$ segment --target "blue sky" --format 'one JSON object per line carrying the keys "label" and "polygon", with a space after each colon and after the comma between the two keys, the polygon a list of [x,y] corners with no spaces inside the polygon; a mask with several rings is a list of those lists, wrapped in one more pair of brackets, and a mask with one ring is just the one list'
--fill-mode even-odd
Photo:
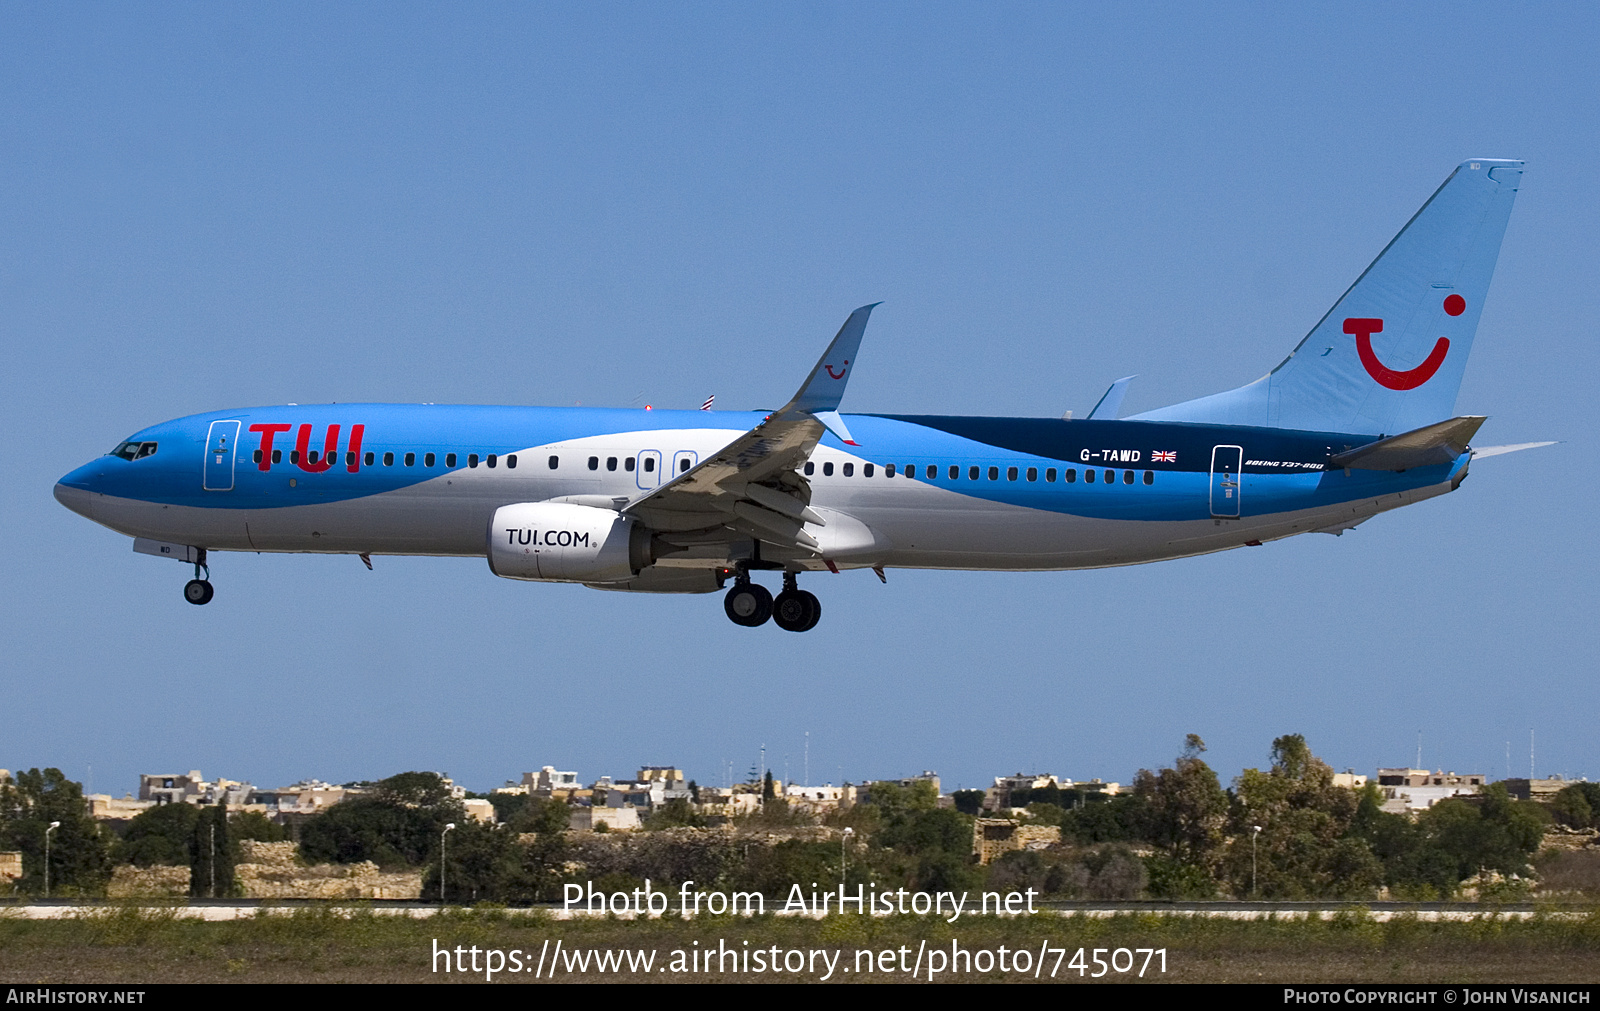
{"label": "blue sky", "polygon": [[[0,593],[0,766],[56,766],[119,795],[144,771],[201,770],[267,785],[435,768],[478,790],[549,763],[591,777],[674,763],[706,783],[758,760],[799,778],[807,730],[813,783],[938,770],[951,788],[1021,769],[1125,781],[1201,733],[1223,778],[1265,761],[1272,737],[1298,731],[1338,769],[1412,762],[1476,772],[1526,774],[1532,728],[1540,771],[1595,776],[1595,471],[1583,454],[1595,421],[1600,78],[1592,72],[1600,15],[1581,5],[810,5],[12,5],[0,11],[0,391],[8,447],[0,507],[12,536]],[[185,573],[55,504],[53,481],[144,425],[200,411],[278,402],[369,401],[692,406],[759,408],[786,400],[851,308],[879,299],[845,410],[1047,416],[1086,411],[1112,379],[1136,372],[1129,414],[1249,382],[1281,359],[1459,161],[1474,156],[1529,160],[1457,410],[1490,416],[1480,443],[1564,439],[1562,446],[1479,462],[1459,493],[1377,518],[1355,532],[1130,569],[1025,575],[894,571],[812,579],[826,615],[805,637],[731,626],[715,597],[654,598],[496,580],[481,560],[268,556],[218,555],[215,602],[197,609],[179,598]]]}

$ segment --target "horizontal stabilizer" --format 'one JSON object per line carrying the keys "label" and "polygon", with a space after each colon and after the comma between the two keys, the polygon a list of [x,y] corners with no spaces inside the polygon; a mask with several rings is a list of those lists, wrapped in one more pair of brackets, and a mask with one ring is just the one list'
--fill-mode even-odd
{"label": "horizontal stabilizer", "polygon": [[1087,420],[1118,420],[1121,405],[1130,384],[1136,376],[1128,376],[1115,381],[1107,390],[1100,400],[1087,416]]}
{"label": "horizontal stabilizer", "polygon": [[1486,419],[1480,415],[1455,418],[1384,439],[1332,456],[1328,465],[1330,469],[1345,468],[1388,471],[1402,471],[1424,466],[1448,464],[1467,451],[1469,442]]}
{"label": "horizontal stabilizer", "polygon": [[1492,457],[1534,448],[1540,448],[1557,444],[1557,440],[1476,448],[1472,449],[1474,459]]}

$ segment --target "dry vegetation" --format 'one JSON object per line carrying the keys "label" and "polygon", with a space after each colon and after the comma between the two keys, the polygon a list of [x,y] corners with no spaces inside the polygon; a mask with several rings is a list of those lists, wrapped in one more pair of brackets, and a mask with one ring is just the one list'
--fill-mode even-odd
{"label": "dry vegetation", "polygon": [[[1055,947],[1167,948],[1167,974],[1147,977],[1172,982],[1591,982],[1600,952],[1600,911],[1580,916],[1548,915],[1521,922],[1487,913],[1472,922],[1434,923],[1405,918],[1379,924],[1358,909],[1332,920],[1231,921],[1133,914],[1102,920],[1055,918],[969,920],[953,925],[931,918],[835,916],[820,921],[779,917],[628,921],[604,919],[557,922],[542,914],[488,909],[452,911],[430,920],[313,908],[274,912],[239,921],[209,923],[178,917],[175,911],[128,906],[99,909],[71,920],[38,921],[0,915],[0,980],[7,982],[141,983],[174,982],[471,982],[475,977],[430,972],[429,957],[435,937],[442,944],[537,951],[547,938],[578,948],[651,948],[664,960],[673,949],[727,945],[844,949],[846,965],[854,949],[938,946],[1037,948],[1047,937]],[[694,979],[739,982],[773,981],[774,975],[708,974]],[[1018,974],[993,972],[945,978],[1001,980]],[[563,979],[626,980],[638,977],[592,974]],[[532,982],[531,977],[502,974],[495,982]],[[864,981],[864,976],[839,974],[834,981]],[[653,977],[661,981],[687,981],[670,974]],[[1075,971],[1057,980],[1079,982]],[[872,979],[906,981],[903,974]]]}

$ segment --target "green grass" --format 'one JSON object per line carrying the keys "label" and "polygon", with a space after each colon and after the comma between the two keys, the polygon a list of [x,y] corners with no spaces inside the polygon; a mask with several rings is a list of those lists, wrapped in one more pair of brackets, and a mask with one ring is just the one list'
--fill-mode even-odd
{"label": "green grass", "polygon": [[[559,940],[566,949],[611,948],[653,949],[664,962],[672,951],[716,946],[844,950],[849,965],[855,949],[939,948],[1037,950],[1042,942],[1068,949],[1165,948],[1170,981],[1421,982],[1591,982],[1600,963],[1600,911],[1513,919],[1489,913],[1465,922],[1434,922],[1404,917],[1380,923],[1358,908],[1328,920],[1281,918],[1249,921],[1133,913],[1106,918],[966,918],[953,925],[932,917],[713,917],[628,921],[606,918],[557,921],[545,914],[496,909],[452,910],[427,919],[328,907],[269,910],[239,921],[207,922],[179,915],[179,909],[128,905],[93,908],[63,920],[26,920],[0,911],[0,982],[172,982],[231,981],[464,982],[461,974],[436,974],[429,969],[433,944],[532,951]],[[997,971],[956,976],[969,980],[1020,975]],[[755,982],[751,974],[696,977]],[[593,973],[573,979],[638,979]],[[532,981],[530,976],[501,975],[499,981]],[[1076,971],[1057,978],[1078,981]]]}

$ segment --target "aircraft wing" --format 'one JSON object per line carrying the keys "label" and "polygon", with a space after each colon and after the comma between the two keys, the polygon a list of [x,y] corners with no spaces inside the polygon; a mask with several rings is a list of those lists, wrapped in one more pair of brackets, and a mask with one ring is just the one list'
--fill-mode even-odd
{"label": "aircraft wing", "polygon": [[827,429],[845,442],[855,444],[837,411],[874,303],[854,310],[790,403],[686,472],[628,503],[621,512],[635,517],[670,541],[685,545],[727,540],[729,529],[768,542],[817,550],[820,544],[802,528],[807,523],[824,526],[824,518],[809,508],[811,488],[800,470]]}

